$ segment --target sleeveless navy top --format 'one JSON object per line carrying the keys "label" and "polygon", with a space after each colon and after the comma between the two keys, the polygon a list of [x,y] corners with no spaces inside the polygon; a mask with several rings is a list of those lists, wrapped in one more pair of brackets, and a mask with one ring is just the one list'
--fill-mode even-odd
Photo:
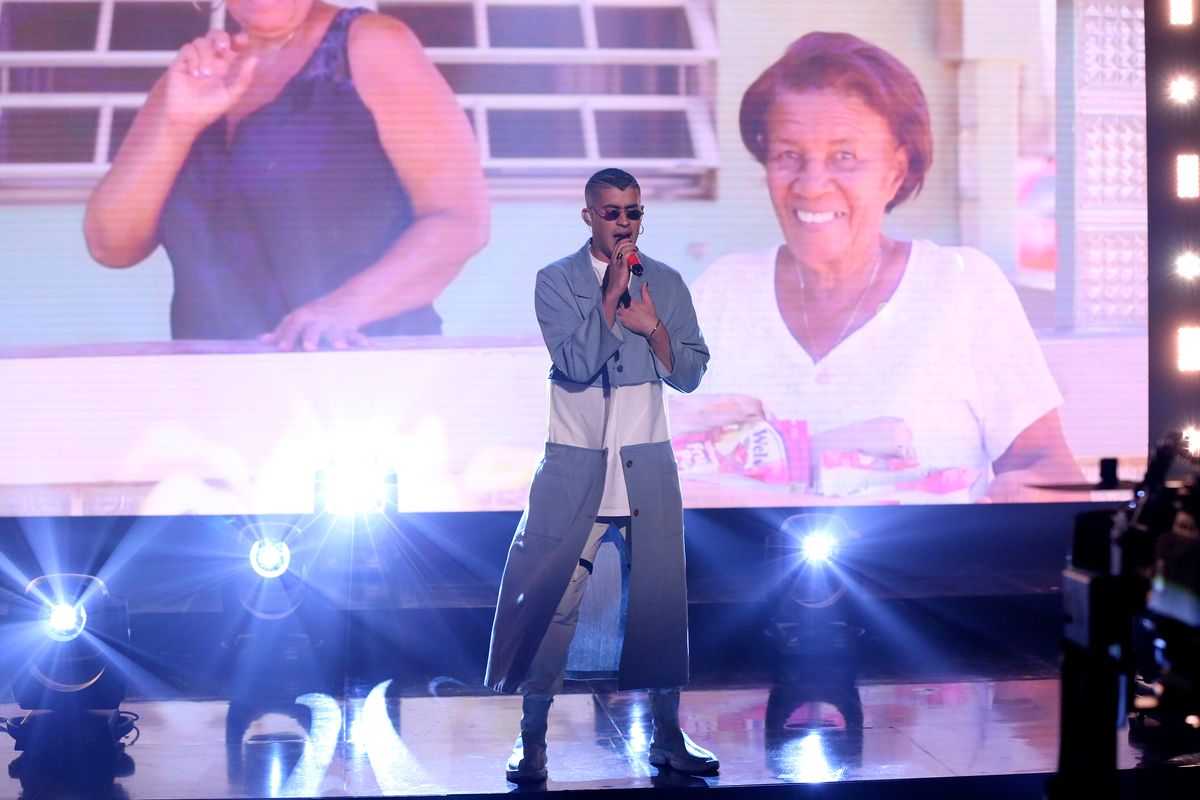
{"label": "sleeveless navy top", "polygon": [[[274,100],[249,115],[237,127],[233,141],[227,145],[225,118],[206,128],[195,141],[165,205],[157,233],[172,263],[175,285],[170,313],[173,339],[247,339],[272,331],[287,313],[330,292],[377,260],[413,222],[412,204],[381,143],[372,115],[353,86],[347,46],[350,25],[365,9],[341,9],[307,63]],[[440,334],[441,321],[431,304],[362,328],[367,335]]]}

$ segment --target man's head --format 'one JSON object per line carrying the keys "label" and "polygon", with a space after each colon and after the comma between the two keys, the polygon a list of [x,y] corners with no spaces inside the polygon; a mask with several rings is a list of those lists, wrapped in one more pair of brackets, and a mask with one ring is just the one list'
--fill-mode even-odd
{"label": "man's head", "polygon": [[585,187],[585,205],[581,213],[582,218],[592,231],[592,250],[594,255],[605,260],[611,259],[616,242],[627,237],[636,244],[640,229],[640,221],[642,214],[640,187],[633,176],[621,169],[610,168],[599,171],[590,177]]}

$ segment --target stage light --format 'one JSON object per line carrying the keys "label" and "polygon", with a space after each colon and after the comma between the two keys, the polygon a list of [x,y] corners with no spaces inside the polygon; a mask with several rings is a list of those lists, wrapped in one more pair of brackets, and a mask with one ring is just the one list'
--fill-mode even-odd
{"label": "stage light", "polygon": [[86,625],[87,615],[85,607],[76,603],[57,602],[46,608],[45,630],[48,637],[57,641],[65,642],[74,639],[82,633]]}
{"label": "stage light", "polygon": [[825,563],[830,562],[836,553],[837,547],[837,538],[827,530],[820,529],[806,534],[802,538],[800,547],[802,556],[806,562]]}
{"label": "stage light", "polygon": [[1170,0],[1169,20],[1171,25],[1189,25],[1193,23],[1194,19],[1194,15],[1193,0]]}
{"label": "stage light", "polygon": [[771,607],[766,634],[784,665],[815,658],[848,661],[856,660],[863,630],[857,622],[856,602],[845,600],[855,582],[854,551],[850,543],[858,537],[839,515],[825,513],[804,513],[787,517],[780,526],[779,532],[768,537],[766,543],[766,571],[769,581],[769,600]]}
{"label": "stage light", "polygon": [[1200,197],[1200,155],[1194,154],[1179,154],[1176,159],[1177,167],[1177,197],[1184,199],[1194,199]]}
{"label": "stage light", "polygon": [[1182,443],[1190,456],[1194,457],[1200,454],[1200,429],[1194,426],[1188,426],[1181,431]]}
{"label": "stage light", "polygon": [[[224,604],[228,612],[240,607],[254,617],[264,620],[280,620],[292,615],[300,606],[306,592],[306,571],[313,551],[304,545],[304,531],[290,523],[265,520],[258,520],[242,525],[237,536],[239,558],[243,558],[240,568],[233,571],[223,585]],[[242,634],[240,615],[232,614],[229,625],[238,632],[230,634],[233,638]]]}
{"label": "stage light", "polygon": [[251,546],[249,557],[252,568],[260,576],[265,579],[277,578],[288,570],[291,560],[291,552],[286,542],[267,539],[258,539]]}
{"label": "stage light", "polygon": [[1195,81],[1188,77],[1184,76],[1178,76],[1169,83],[1168,94],[1169,98],[1174,102],[1182,104],[1190,103],[1196,98],[1197,92]]}
{"label": "stage light", "polygon": [[1179,328],[1177,336],[1178,356],[1178,369],[1182,372],[1195,372],[1200,371],[1200,327],[1187,326]]}
{"label": "stage light", "polygon": [[384,513],[389,507],[395,508],[397,500],[397,477],[395,471],[370,460],[349,459],[333,465],[317,474],[315,503],[317,511],[337,515],[364,515]]}
{"label": "stage light", "polygon": [[1200,277],[1200,256],[1194,252],[1188,251],[1179,255],[1175,261],[1175,267],[1178,275],[1186,279],[1193,280]]}
{"label": "stage light", "polygon": [[49,574],[30,581],[19,601],[0,611],[0,617],[11,623],[31,625],[41,633],[40,642],[29,650],[24,667],[12,680],[13,694],[19,706],[25,709],[63,710],[117,709],[125,694],[125,677],[113,666],[112,656],[128,649],[130,639],[127,607],[123,599],[113,596],[100,578],[81,574]]}

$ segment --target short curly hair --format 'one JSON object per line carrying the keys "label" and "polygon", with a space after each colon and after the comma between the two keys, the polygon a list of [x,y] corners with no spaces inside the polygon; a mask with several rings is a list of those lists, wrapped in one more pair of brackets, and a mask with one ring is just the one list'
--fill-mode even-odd
{"label": "short curly hair", "polygon": [[933,140],[928,103],[917,78],[903,63],[886,51],[852,34],[835,32],[811,32],[789,45],[783,56],[766,69],[743,94],[739,118],[742,141],[759,163],[767,163],[767,117],[773,103],[780,95],[808,91],[831,90],[858,97],[887,121],[894,137],[907,156],[908,171],[896,194],[886,207],[888,212],[919,192],[933,160]]}

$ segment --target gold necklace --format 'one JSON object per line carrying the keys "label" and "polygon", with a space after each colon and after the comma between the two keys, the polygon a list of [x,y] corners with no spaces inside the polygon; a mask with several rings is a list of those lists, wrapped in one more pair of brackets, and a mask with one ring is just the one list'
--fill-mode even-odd
{"label": "gold necklace", "polygon": [[[884,248],[880,247],[872,266],[869,277],[838,336],[825,352],[826,355],[838,346],[848,334],[858,314],[867,295],[877,279],[882,262]],[[802,322],[806,339],[815,349],[816,344],[811,332],[807,311],[808,299],[806,293],[806,283],[802,268],[797,260],[793,256],[793,261],[800,285],[802,300]]]}
{"label": "gold necklace", "polygon": [[277,39],[269,40],[261,40],[257,47],[264,52],[277,53],[286,48],[297,36],[303,27],[303,24],[289,33]]}

